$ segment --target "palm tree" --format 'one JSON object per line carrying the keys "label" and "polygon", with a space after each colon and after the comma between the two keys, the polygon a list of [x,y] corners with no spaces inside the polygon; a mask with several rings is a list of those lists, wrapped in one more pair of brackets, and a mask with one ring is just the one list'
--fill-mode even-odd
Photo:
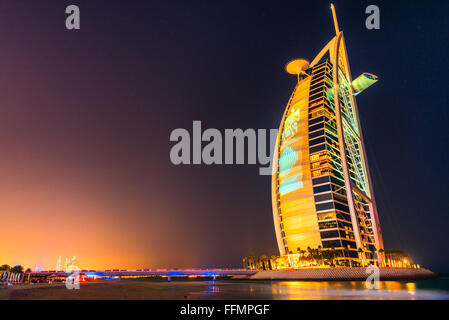
{"label": "palm tree", "polygon": [[301,250],[300,252],[300,256],[303,261],[305,256],[306,251],[305,250]]}
{"label": "palm tree", "polygon": [[10,272],[19,273],[23,273],[24,268],[22,267],[24,266],[18,265],[17,265],[10,269]]}
{"label": "palm tree", "polygon": [[262,269],[262,261],[260,256],[256,258],[255,261],[255,269],[259,270]]}
{"label": "palm tree", "polygon": [[270,261],[270,268],[271,270],[276,269],[277,265],[277,261],[276,261],[278,257],[274,255],[273,255],[269,258],[271,258]]}
{"label": "palm tree", "polygon": [[11,267],[9,265],[5,264],[0,266],[0,271],[6,271],[6,272],[10,271]]}
{"label": "palm tree", "polygon": [[330,252],[331,266],[335,266],[335,260],[337,257],[337,252],[335,248],[336,247],[331,247]]}
{"label": "palm tree", "polygon": [[320,265],[323,264],[323,249],[321,245],[320,244],[317,248],[317,252],[318,260]]}
{"label": "palm tree", "polygon": [[321,251],[321,254],[323,261],[324,264],[328,263],[329,265],[330,255],[330,250],[328,249],[326,249]]}
{"label": "palm tree", "polygon": [[312,261],[313,259],[313,253],[314,253],[312,248],[310,246],[308,247],[307,248],[308,256],[308,260]]}
{"label": "palm tree", "polygon": [[261,264],[261,266],[263,270],[267,270],[267,266],[268,258],[266,255],[261,255],[259,258],[259,260]]}
{"label": "palm tree", "polygon": [[254,254],[250,254],[247,258],[247,264],[250,270],[251,269],[255,269],[256,265],[255,267],[255,256]]}

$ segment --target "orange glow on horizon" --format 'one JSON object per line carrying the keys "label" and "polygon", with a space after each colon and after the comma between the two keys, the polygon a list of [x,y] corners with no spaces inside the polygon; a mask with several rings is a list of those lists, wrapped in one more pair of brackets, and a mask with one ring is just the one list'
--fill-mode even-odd
{"label": "orange glow on horizon", "polygon": [[[157,207],[151,208],[161,217],[148,223],[151,213],[136,193],[129,192],[125,186],[121,189],[117,187],[117,183],[111,188],[110,177],[105,177],[98,168],[69,165],[58,167],[63,161],[43,159],[41,154],[28,162],[27,156],[12,154],[8,156],[23,159],[14,163],[0,160],[2,171],[2,178],[0,182],[0,212],[2,229],[0,233],[0,264],[19,265],[35,270],[36,266],[43,270],[55,270],[58,257],[77,257],[76,265],[80,268],[99,269],[133,269],[155,267],[172,267],[195,266],[195,253],[186,254],[179,246],[170,253],[170,243],[166,243],[166,229],[176,234],[170,238],[177,242],[182,235],[180,222],[175,224],[164,215],[169,217],[171,212],[181,212],[174,204],[168,204],[165,208]],[[185,261],[185,265],[179,265],[179,261]]]}

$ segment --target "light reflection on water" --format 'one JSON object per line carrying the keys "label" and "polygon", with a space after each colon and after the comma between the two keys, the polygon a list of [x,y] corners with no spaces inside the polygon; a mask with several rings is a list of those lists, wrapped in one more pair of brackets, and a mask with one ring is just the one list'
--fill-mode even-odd
{"label": "light reflection on water", "polygon": [[410,281],[387,281],[379,282],[379,289],[375,290],[369,289],[363,281],[334,282],[330,281],[275,281],[271,282],[265,281],[226,281],[207,282],[205,287],[197,291],[190,292],[191,296],[203,299],[288,299],[300,300],[303,299],[309,300],[324,299],[330,299],[334,300],[343,299],[392,299],[396,300],[411,299],[449,299],[449,279],[438,279],[436,280]]}

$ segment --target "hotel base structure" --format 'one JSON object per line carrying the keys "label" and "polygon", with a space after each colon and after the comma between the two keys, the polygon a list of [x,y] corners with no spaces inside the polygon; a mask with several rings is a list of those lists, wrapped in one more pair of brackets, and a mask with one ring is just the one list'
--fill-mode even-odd
{"label": "hotel base structure", "polygon": [[385,266],[384,248],[375,199],[363,139],[355,96],[373,84],[378,80],[376,76],[366,73],[352,80],[343,32],[339,30],[334,8],[332,7],[336,35],[311,62],[304,60],[295,60],[286,65],[286,70],[297,77],[297,83],[289,100],[281,121],[273,161],[272,188],[272,202],[274,223],[278,246],[281,256],[291,261],[290,266],[304,267],[310,265],[321,265],[326,261],[333,265],[353,267],[374,264]]}

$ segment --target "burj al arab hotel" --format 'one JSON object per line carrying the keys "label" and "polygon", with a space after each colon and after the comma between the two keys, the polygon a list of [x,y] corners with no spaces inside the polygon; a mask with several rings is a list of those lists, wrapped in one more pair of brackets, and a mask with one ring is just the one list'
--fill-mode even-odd
{"label": "burj al arab hotel", "polygon": [[383,242],[379,221],[355,97],[378,80],[376,75],[365,73],[352,80],[343,32],[339,30],[334,6],[331,5],[336,34],[311,62],[304,60],[294,60],[287,64],[286,71],[297,77],[297,83],[289,100],[281,121],[273,160],[272,193],[273,216],[278,246],[281,255],[296,254],[309,248],[318,248],[335,251],[339,265],[361,265],[374,264],[383,265]]}

